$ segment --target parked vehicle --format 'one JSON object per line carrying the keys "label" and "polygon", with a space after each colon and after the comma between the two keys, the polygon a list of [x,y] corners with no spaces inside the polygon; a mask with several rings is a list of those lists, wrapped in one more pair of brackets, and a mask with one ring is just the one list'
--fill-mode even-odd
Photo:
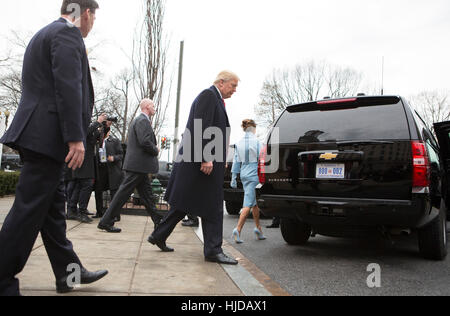
{"label": "parked vehicle", "polygon": [[170,178],[173,166],[173,163],[171,163],[164,161],[160,161],[159,164],[159,170],[158,174],[155,175],[154,178],[158,179],[163,187],[166,188],[168,184],[168,182]]}
{"label": "parked vehicle", "polygon": [[2,155],[1,168],[3,170],[12,171],[16,171],[20,170],[23,166],[23,164],[19,155],[17,154],[4,154]]}
{"label": "parked vehicle", "polygon": [[[363,236],[369,232],[378,231],[386,235],[397,233],[409,234],[414,230],[418,231],[419,249],[424,258],[442,260],[447,256],[446,215],[448,202],[448,171],[445,167],[448,162],[445,156],[439,156],[439,145],[420,117],[415,113],[404,99],[398,96],[360,96],[355,98],[331,99],[290,106],[282,114],[274,126],[279,132],[279,140],[272,137],[274,133],[269,135],[267,145],[261,155],[259,172],[262,188],[257,190],[259,207],[266,216],[281,217],[281,231],[286,242],[295,245],[305,244],[311,236],[318,234],[337,237]],[[280,160],[275,173],[266,173],[269,163],[268,158],[278,147]]]}
{"label": "parked vehicle", "polygon": [[244,194],[243,185],[238,174],[237,181],[238,186],[236,189],[231,187],[230,185],[232,177],[231,170],[232,170],[234,154],[235,154],[235,145],[230,145],[227,160],[227,165],[225,170],[224,183],[224,198],[226,209],[228,214],[233,215],[237,215],[239,214],[243,204]]}

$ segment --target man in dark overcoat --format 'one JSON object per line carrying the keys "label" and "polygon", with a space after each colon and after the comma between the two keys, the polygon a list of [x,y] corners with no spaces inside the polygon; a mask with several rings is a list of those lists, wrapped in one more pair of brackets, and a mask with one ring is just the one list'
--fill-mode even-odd
{"label": "man in dark overcoat", "polygon": [[[204,241],[204,255],[206,261],[228,264],[237,264],[237,261],[225,255],[222,250],[223,234],[223,186],[230,125],[224,100],[230,98],[236,91],[240,79],[232,72],[224,71],[219,74],[213,86],[203,91],[193,103],[187,125],[180,148],[179,156],[174,166],[165,197],[171,206],[171,210],[148,239],[149,243],[156,244],[162,251],[169,252],[174,250],[166,245],[166,241],[176,226],[188,213],[201,218]],[[218,146],[211,146],[212,142]]]}
{"label": "man in dark overcoat", "polygon": [[[83,267],[66,235],[65,204],[63,174],[64,162],[68,163],[69,168],[75,170],[83,164],[85,149],[86,132],[90,122],[94,100],[94,95],[86,49],[82,38],[86,38],[94,25],[96,9],[100,6],[93,0],[64,0],[61,9],[61,18],[40,30],[31,40],[25,52],[22,75],[22,97],[12,124],[0,142],[19,150],[24,163],[17,188],[14,204],[3,224],[0,234],[0,296],[20,295],[19,282],[16,277],[24,267],[40,232],[56,279],[56,288],[59,293],[66,293],[74,288],[73,280],[69,280],[73,271],[78,271],[78,280],[82,284],[95,282],[106,275],[108,271],[89,272]],[[79,16],[70,14],[78,5]]]}
{"label": "man in dark overcoat", "polygon": [[94,215],[88,212],[88,207],[93,188],[95,176],[95,149],[96,145],[100,140],[101,134],[100,130],[103,126],[103,122],[107,119],[106,113],[99,116],[97,121],[92,123],[89,127],[87,133],[85,157],[82,167],[73,172],[73,176],[74,186],[73,191],[68,203],[67,210],[67,218],[77,220],[83,223],[90,223],[93,221],[87,216]]}

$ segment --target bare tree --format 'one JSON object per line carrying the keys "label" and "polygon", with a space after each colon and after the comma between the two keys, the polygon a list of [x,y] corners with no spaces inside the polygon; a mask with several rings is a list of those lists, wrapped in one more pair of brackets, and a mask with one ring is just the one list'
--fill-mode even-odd
{"label": "bare tree", "polygon": [[417,95],[409,97],[409,101],[413,107],[419,114],[425,122],[427,126],[430,130],[434,131],[434,123],[450,120],[450,103],[449,92],[439,91],[425,91]]}
{"label": "bare tree", "polygon": [[111,93],[111,105],[113,105],[113,112],[118,119],[117,127],[120,138],[123,143],[127,140],[128,128],[136,113],[137,106],[132,105],[133,100],[132,99],[131,92],[134,82],[134,76],[132,71],[125,69],[112,81],[111,86],[113,91]]}
{"label": "bare tree", "polygon": [[296,65],[293,69],[279,70],[274,70],[272,74],[264,81],[260,96],[260,100],[254,110],[259,118],[258,122],[264,126],[269,126],[273,124],[277,118],[286,107],[290,105],[313,101],[318,99],[322,96],[329,96],[333,98],[343,97],[356,94],[361,83],[362,79],[362,75],[356,71],[350,68],[343,68],[328,64],[324,62],[318,62],[311,61],[304,64]]}
{"label": "bare tree", "polygon": [[[168,64],[167,63],[168,41],[164,35],[163,26],[165,11],[165,0],[143,0],[143,5],[145,14],[143,23],[139,27],[134,39],[132,55],[133,75],[136,82],[134,86],[135,94],[138,101],[148,97],[154,101],[157,109],[156,115],[152,118],[152,122],[156,135],[158,135],[166,120],[166,114],[170,99],[171,84],[172,80],[166,74]],[[132,111],[135,116],[139,108],[137,107]]]}

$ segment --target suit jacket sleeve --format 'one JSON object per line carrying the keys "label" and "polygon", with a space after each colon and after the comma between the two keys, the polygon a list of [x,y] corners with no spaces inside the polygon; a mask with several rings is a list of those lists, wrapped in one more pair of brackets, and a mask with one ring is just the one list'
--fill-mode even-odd
{"label": "suit jacket sleeve", "polygon": [[[211,140],[203,139],[204,131],[213,126],[214,126],[214,122],[215,112],[217,108],[217,98],[211,90],[205,90],[199,97],[197,106],[196,106],[194,115],[194,119],[200,119],[202,122],[202,136],[201,134],[202,142],[202,156],[203,157],[203,153],[206,146]],[[207,162],[203,158],[203,162]]]}
{"label": "suit jacket sleeve", "polygon": [[51,58],[55,89],[57,110],[59,118],[64,141],[65,143],[85,140],[86,135],[83,129],[82,93],[82,54],[85,54],[80,33],[77,28],[63,27],[52,40],[51,45]]}
{"label": "suit jacket sleeve", "polygon": [[114,163],[117,163],[122,161],[123,159],[123,150],[121,144],[119,140],[114,140],[112,143],[112,144],[114,147],[114,154],[112,155],[114,158]]}
{"label": "suit jacket sleeve", "polygon": [[159,155],[159,150],[154,142],[155,136],[154,138],[154,133],[150,123],[147,119],[141,119],[136,122],[135,131],[137,140],[140,146],[147,152],[151,155],[155,157]]}

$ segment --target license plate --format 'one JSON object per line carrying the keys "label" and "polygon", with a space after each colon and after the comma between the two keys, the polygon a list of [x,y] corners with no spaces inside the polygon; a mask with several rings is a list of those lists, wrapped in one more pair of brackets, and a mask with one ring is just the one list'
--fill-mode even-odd
{"label": "license plate", "polygon": [[345,164],[317,164],[316,171],[316,178],[319,179],[345,179]]}

